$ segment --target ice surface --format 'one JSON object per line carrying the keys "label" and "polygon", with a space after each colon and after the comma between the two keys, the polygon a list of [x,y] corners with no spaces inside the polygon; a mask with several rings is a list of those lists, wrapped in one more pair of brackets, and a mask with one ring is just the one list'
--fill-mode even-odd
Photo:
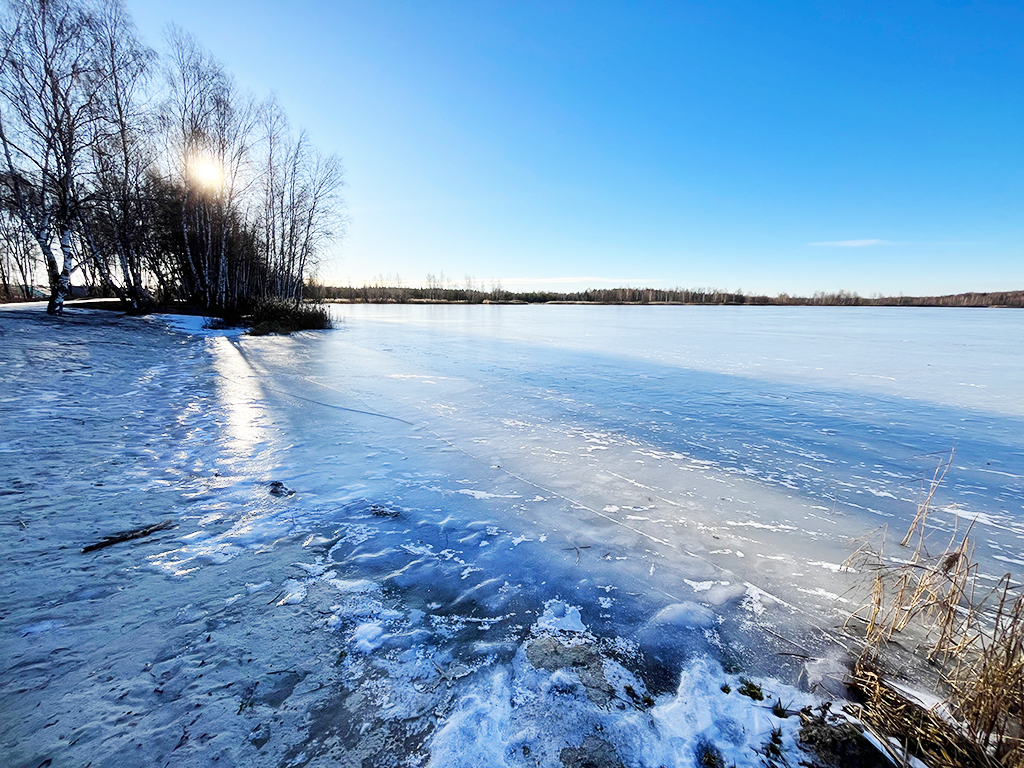
{"label": "ice surface", "polygon": [[[37,309],[1,309],[0,410],[3,471],[5,584],[0,615],[10,663],[0,680],[8,709],[2,743],[17,763],[136,764],[326,765],[339,758],[375,765],[557,765],[561,764],[690,765],[711,744],[729,764],[754,765],[775,728],[792,765],[799,761],[795,721],[738,694],[740,670],[792,709],[815,700],[804,689],[842,675],[841,653],[829,636],[855,600],[860,576],[840,568],[855,540],[883,524],[905,528],[938,461],[956,446],[954,466],[936,499],[936,524],[946,531],[974,519],[985,573],[1024,572],[1024,433],[1020,313],[996,311],[634,307],[343,307],[337,331],[280,338],[232,336],[74,309],[57,325]],[[79,549],[102,535],[169,517],[179,522],[173,531],[85,556]]]}

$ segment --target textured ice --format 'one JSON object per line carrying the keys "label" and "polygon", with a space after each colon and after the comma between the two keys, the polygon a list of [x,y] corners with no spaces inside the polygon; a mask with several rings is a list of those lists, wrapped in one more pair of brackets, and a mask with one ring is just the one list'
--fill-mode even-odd
{"label": "textured ice", "polygon": [[651,623],[655,625],[669,625],[684,628],[708,628],[714,626],[716,619],[714,612],[708,608],[691,602],[677,603],[665,607],[652,618]]}

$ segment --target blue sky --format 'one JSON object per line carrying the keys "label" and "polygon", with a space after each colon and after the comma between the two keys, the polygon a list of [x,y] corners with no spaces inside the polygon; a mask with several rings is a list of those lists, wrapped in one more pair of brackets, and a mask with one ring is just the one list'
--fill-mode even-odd
{"label": "blue sky", "polygon": [[169,21],[191,31],[255,94],[275,92],[295,124],[307,128],[318,145],[341,156],[347,169],[349,233],[321,269],[325,282],[361,284],[379,277],[419,285],[428,273],[517,289],[625,285],[708,287],[768,293],[826,290],[916,294],[1024,289],[1024,6],[959,3],[827,3],[459,2],[192,0],[128,0],[144,39],[156,48]]}

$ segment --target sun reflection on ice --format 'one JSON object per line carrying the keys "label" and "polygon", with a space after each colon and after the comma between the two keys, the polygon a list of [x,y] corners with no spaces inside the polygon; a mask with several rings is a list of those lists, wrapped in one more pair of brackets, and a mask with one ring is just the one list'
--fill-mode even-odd
{"label": "sun reflection on ice", "polygon": [[230,440],[231,451],[241,458],[255,458],[254,452],[266,438],[265,428],[261,423],[266,412],[261,405],[265,397],[258,381],[258,377],[239,350],[225,337],[213,337],[209,341],[212,348],[214,366],[218,376],[217,395],[227,421],[226,430]]}

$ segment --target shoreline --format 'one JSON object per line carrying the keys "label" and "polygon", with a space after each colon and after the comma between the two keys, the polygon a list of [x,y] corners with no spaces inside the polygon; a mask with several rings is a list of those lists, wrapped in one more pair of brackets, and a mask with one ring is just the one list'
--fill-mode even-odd
{"label": "shoreline", "polygon": [[539,301],[483,299],[479,301],[463,300],[423,299],[387,300],[341,299],[330,298],[323,301],[328,304],[413,305],[487,305],[510,306],[559,305],[601,306],[697,306],[720,307],[726,306],[741,307],[793,307],[902,308],[985,309],[1017,309],[1024,308],[1024,302],[1017,304],[979,304],[975,305],[874,303],[870,302],[855,304],[832,304],[807,302],[803,303],[795,302],[786,303],[774,302],[693,302],[671,301],[619,301],[547,300]]}
{"label": "shoreline", "polygon": [[[861,297],[854,294],[837,298],[773,297],[717,292],[707,295],[728,295],[728,299],[718,300],[703,298],[692,300],[655,299],[621,300],[603,298],[595,300],[575,298],[556,292],[522,292],[507,298],[496,298],[485,292],[474,292],[471,298],[440,298],[408,295],[423,292],[428,289],[382,288],[346,289],[382,294],[377,298],[328,296],[306,299],[306,303],[392,305],[484,305],[507,306],[545,305],[614,306],[658,306],[829,307],[850,307],[1019,309],[1024,308],[1024,291],[976,292],[930,297]],[[117,298],[70,298],[65,301],[66,306],[92,304],[93,308],[135,314],[176,314],[218,317],[224,315],[198,306],[185,304],[155,305],[137,313],[131,313]],[[622,290],[643,294],[655,292],[642,289],[601,289],[609,294]],[[36,299],[9,301],[10,305],[47,303]],[[1002,301],[985,300],[985,297],[1005,297]],[[460,289],[443,289],[452,293],[462,293]],[[327,291],[337,292],[342,289],[328,287]]]}

